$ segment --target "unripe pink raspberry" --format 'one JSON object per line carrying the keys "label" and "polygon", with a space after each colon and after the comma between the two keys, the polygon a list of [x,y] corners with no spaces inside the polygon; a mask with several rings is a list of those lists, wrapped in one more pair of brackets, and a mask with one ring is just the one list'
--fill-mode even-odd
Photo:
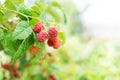
{"label": "unripe pink raspberry", "polygon": [[38,35],[38,39],[37,37],[38,41],[39,42],[44,42],[46,40],[48,36],[46,32],[39,32]]}
{"label": "unripe pink raspberry", "polygon": [[58,29],[56,28],[50,28],[48,32],[49,36],[52,37],[57,37],[58,33]]}
{"label": "unripe pink raspberry", "polygon": [[34,28],[35,29],[33,29],[35,33],[38,33],[45,28],[43,26],[41,23],[37,23]]}

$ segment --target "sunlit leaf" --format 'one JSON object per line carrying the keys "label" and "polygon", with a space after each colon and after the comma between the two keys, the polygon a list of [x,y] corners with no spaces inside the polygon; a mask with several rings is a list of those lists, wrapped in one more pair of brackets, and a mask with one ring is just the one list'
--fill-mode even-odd
{"label": "sunlit leaf", "polygon": [[20,22],[16,28],[13,33],[13,38],[16,39],[25,39],[32,33],[32,29],[28,23],[24,21],[22,22]]}

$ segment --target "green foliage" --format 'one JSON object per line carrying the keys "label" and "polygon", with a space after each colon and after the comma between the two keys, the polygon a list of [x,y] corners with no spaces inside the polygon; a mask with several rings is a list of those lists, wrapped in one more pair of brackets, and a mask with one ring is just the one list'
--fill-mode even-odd
{"label": "green foliage", "polygon": [[0,31],[0,42],[4,37],[4,32],[1,28]]}
{"label": "green foliage", "polygon": [[33,35],[29,36],[28,38],[24,39],[16,52],[13,57],[13,61],[15,61],[19,58],[23,56],[29,48],[30,46],[34,44],[34,40]]}
{"label": "green foliage", "polygon": [[28,20],[32,20],[31,19],[29,16],[32,16],[32,11],[31,10],[26,8],[27,7],[22,7],[17,11],[21,12],[17,15],[19,16],[21,20],[27,20],[27,15],[28,17]]}
{"label": "green foliage", "polygon": [[62,39],[62,44],[64,44],[66,40],[66,36],[65,36],[64,32],[59,32],[58,36],[61,41]]}
{"label": "green foliage", "polygon": [[13,4],[11,0],[6,0],[5,4],[4,2],[5,7],[12,10],[16,10],[16,8],[14,4]]}
{"label": "green foliage", "polygon": [[2,20],[3,16],[4,15],[2,11],[0,11],[0,22]]}
{"label": "green foliage", "polygon": [[15,51],[14,44],[15,46],[15,43],[12,38],[12,33],[7,31],[4,31],[4,36],[2,40],[1,39],[1,43],[6,50]]}
{"label": "green foliage", "polygon": [[25,39],[30,35],[31,35],[32,31],[32,29],[30,25],[28,25],[30,24],[24,21],[22,22],[20,22],[16,27],[16,28],[13,33],[13,37],[15,40],[20,39],[20,40]]}
{"label": "green foliage", "polygon": [[35,3],[37,4],[31,7],[33,11],[39,15],[41,15],[44,11],[45,7],[42,3],[38,2],[39,3]]}

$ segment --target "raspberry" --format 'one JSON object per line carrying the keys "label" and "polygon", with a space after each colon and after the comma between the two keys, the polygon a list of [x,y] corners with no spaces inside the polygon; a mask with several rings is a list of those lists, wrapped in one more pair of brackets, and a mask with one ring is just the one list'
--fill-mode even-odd
{"label": "raspberry", "polygon": [[49,76],[50,80],[57,80],[56,77],[52,74]]}
{"label": "raspberry", "polygon": [[47,42],[49,46],[53,46],[54,42],[55,42],[59,39],[56,37],[49,37]]}
{"label": "raspberry", "polygon": [[48,36],[46,32],[39,32],[38,37],[38,42],[44,42],[47,38]]}
{"label": "raspberry", "polygon": [[49,38],[47,42],[48,46],[53,46],[53,43],[55,43],[51,40]]}
{"label": "raspberry", "polygon": [[18,71],[15,67],[12,71],[12,75],[17,78],[18,77],[19,77]]}
{"label": "raspberry", "polygon": [[45,28],[43,26],[41,23],[37,23],[34,28],[35,29],[33,29],[35,33],[38,33]]}
{"label": "raspberry", "polygon": [[56,37],[50,37],[50,35],[48,39],[54,42],[59,39]]}
{"label": "raspberry", "polygon": [[55,49],[58,49],[60,47],[61,43],[61,41],[60,40],[56,40],[53,45],[54,50]]}
{"label": "raspberry", "polygon": [[56,28],[50,28],[48,32],[49,36],[52,37],[57,37],[58,33],[58,29]]}
{"label": "raspberry", "polygon": [[0,65],[5,69],[8,70],[10,70],[10,65],[8,64],[4,64]]}
{"label": "raspberry", "polygon": [[39,52],[39,48],[35,46],[32,46],[29,50],[30,54],[33,55],[37,54]]}
{"label": "raspberry", "polygon": [[56,37],[49,37],[47,42],[48,46],[55,48],[53,49],[58,49],[60,47],[61,43],[61,41]]}

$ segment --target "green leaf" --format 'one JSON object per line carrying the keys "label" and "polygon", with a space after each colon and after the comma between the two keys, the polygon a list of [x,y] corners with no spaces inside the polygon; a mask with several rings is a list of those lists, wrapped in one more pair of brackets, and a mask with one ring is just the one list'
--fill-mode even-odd
{"label": "green leaf", "polygon": [[16,8],[17,9],[18,9],[22,6],[24,5],[24,0],[11,0],[15,6]]}
{"label": "green leaf", "polygon": [[4,37],[4,32],[1,28],[0,30],[0,39],[1,41]]}
{"label": "green leaf", "polygon": [[0,11],[0,22],[2,20],[3,16],[4,15],[2,11]]}
{"label": "green leaf", "polygon": [[30,21],[30,25],[32,25],[34,27],[39,21],[40,20],[33,19]]}
{"label": "green leaf", "polygon": [[62,22],[61,21],[60,19],[62,18],[60,17],[59,13],[57,13],[55,9],[53,7],[49,6],[46,10],[46,13],[51,15],[54,20],[58,23]]}
{"label": "green leaf", "polygon": [[66,40],[66,36],[65,36],[64,32],[59,32],[58,36],[61,41],[62,41],[62,46],[64,44]]}
{"label": "green leaf", "polygon": [[29,24],[25,21],[21,21],[23,22],[20,22],[16,28],[13,33],[13,37],[16,41],[16,39],[21,39],[19,40],[25,39],[32,33],[32,29]]}
{"label": "green leaf", "polygon": [[67,20],[65,14],[62,9],[59,8],[51,5],[47,7],[46,10],[46,14],[50,14],[57,23],[65,23],[66,25]]}
{"label": "green leaf", "polygon": [[14,39],[12,37],[12,33],[10,32],[4,31],[4,36],[2,40],[1,41],[2,46],[3,44],[4,49],[9,50],[13,52],[15,51],[14,47],[15,43],[12,39]]}
{"label": "green leaf", "polygon": [[16,8],[14,4],[13,4],[11,0],[6,0],[5,4],[4,2],[6,8],[13,10],[16,10]]}
{"label": "green leaf", "polygon": [[[24,14],[25,16],[22,15],[21,14],[18,14],[18,17],[20,17],[21,20],[27,20],[27,18],[26,17],[28,17],[29,20],[31,20],[31,18],[29,16],[32,16],[32,11],[29,9],[23,6],[19,8],[19,10],[18,10],[20,13]],[[27,16],[25,17],[25,16]]]}
{"label": "green leaf", "polygon": [[9,56],[12,57],[13,57],[14,53],[8,50],[5,50],[4,53]]}
{"label": "green leaf", "polygon": [[20,70],[24,70],[26,66],[28,63],[26,57],[26,55],[25,55],[21,58],[20,65]]}
{"label": "green leaf", "polygon": [[13,62],[15,62],[15,61],[23,56],[24,56],[24,55],[29,48],[30,46],[34,44],[34,39],[33,35],[30,35],[29,37],[22,41],[22,42],[17,51],[14,55],[13,58]]}
{"label": "green leaf", "polygon": [[0,41],[0,51],[4,49]]}
{"label": "green leaf", "polygon": [[52,4],[50,5],[60,8],[58,9],[62,9],[62,7],[58,2],[54,1],[50,3]]}
{"label": "green leaf", "polygon": [[15,5],[24,4],[24,0],[12,0],[12,1]]}
{"label": "green leaf", "polygon": [[31,7],[33,11],[40,15],[40,14],[44,12],[44,5],[42,3],[38,2],[39,3],[35,3],[37,4]]}
{"label": "green leaf", "polygon": [[54,1],[50,3],[52,4],[51,5],[55,7],[56,7],[62,11],[64,19],[64,23],[66,24],[67,22],[67,18],[65,13],[62,7],[58,2]]}

